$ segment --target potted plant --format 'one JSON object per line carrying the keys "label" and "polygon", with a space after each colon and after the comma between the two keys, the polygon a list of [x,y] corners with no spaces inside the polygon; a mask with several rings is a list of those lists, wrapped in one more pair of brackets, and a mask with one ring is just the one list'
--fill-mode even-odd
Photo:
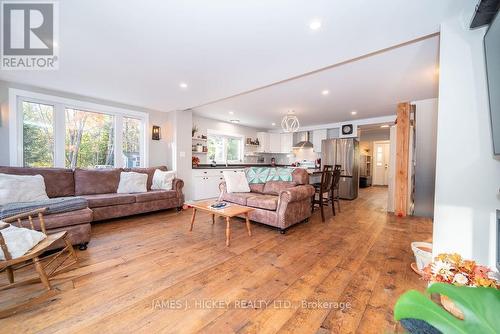
{"label": "potted plant", "polygon": [[456,254],[440,254],[421,271],[423,279],[431,283],[428,292],[439,294],[440,301],[443,308],[434,303],[417,291],[410,291],[402,295],[396,304],[395,311],[395,320],[402,320],[404,326],[412,333],[412,328],[417,332],[422,331],[422,327],[426,327],[428,323],[434,327],[424,329],[429,333],[436,333],[435,327],[444,333],[478,333],[483,331],[471,330],[476,325],[485,328],[484,333],[496,333],[490,330],[493,323],[500,329],[500,317],[490,310],[500,309],[500,283],[497,274],[493,273],[488,267],[482,266],[471,260],[464,260],[460,255]]}
{"label": "potted plant", "polygon": [[194,138],[196,133],[197,131],[198,133],[198,128],[197,126],[193,124],[192,129],[192,138]]}
{"label": "potted plant", "polygon": [[[497,289],[500,288],[500,284],[492,275],[492,271],[488,267],[477,265],[475,261],[469,260],[464,260],[460,255],[455,253],[451,254],[443,253],[435,257],[433,262],[426,266],[422,272],[422,278],[429,282],[438,282],[451,284],[459,286],[480,287],[489,287]],[[445,308],[457,317],[463,319],[463,315],[458,308],[456,308],[453,302],[444,295],[441,295],[441,302]]]}
{"label": "potted plant", "polygon": [[435,293],[446,296],[453,300],[460,309],[463,314],[463,319],[459,319],[418,291],[411,290],[403,294],[398,300],[395,306],[394,317],[395,321],[401,321],[404,327],[411,333],[436,333],[453,334],[458,333],[469,334],[497,334],[500,327],[500,318],[497,311],[500,310],[500,291],[495,288],[460,286],[444,283],[434,283],[426,290],[430,294]]}

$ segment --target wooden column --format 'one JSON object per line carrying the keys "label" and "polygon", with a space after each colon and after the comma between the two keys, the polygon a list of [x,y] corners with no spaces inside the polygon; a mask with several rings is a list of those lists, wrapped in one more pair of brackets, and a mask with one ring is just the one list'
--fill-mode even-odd
{"label": "wooden column", "polygon": [[397,111],[396,144],[396,155],[395,178],[395,190],[394,194],[395,208],[395,213],[397,216],[404,217],[407,215],[408,200],[408,182],[409,146],[410,124],[410,103],[407,102],[403,103],[399,103]]}

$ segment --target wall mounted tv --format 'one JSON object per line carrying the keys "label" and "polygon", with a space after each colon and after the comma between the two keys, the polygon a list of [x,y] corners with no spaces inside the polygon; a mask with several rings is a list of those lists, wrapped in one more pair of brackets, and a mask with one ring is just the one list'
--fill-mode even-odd
{"label": "wall mounted tv", "polygon": [[493,144],[493,150],[495,155],[500,155],[500,15],[497,13],[486,33],[484,40],[486,63],[487,76],[489,96],[489,102],[491,117],[491,125]]}

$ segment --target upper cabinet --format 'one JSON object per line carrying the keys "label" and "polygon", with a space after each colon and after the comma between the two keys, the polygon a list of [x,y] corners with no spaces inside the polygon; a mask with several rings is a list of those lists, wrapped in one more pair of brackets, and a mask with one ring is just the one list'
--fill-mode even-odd
{"label": "upper cabinet", "polygon": [[257,138],[259,142],[259,146],[257,152],[261,152],[264,153],[269,152],[269,133],[267,132],[257,132]]}
{"label": "upper cabinet", "polygon": [[281,145],[280,152],[283,153],[290,154],[288,153],[292,152],[293,142],[293,133],[282,133],[281,135],[280,133]]}
{"label": "upper cabinet", "polygon": [[313,148],[314,152],[319,153],[321,152],[321,148],[322,140],[327,139],[327,131],[326,129],[323,129],[319,130],[314,130],[313,133]]}
{"label": "upper cabinet", "polygon": [[269,133],[269,152],[272,153],[280,153],[281,151],[281,135],[278,133]]}

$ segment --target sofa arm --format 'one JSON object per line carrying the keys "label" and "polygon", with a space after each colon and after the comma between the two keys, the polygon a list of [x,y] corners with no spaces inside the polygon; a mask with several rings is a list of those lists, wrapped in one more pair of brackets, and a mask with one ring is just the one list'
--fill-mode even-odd
{"label": "sofa arm", "polygon": [[182,179],[174,178],[172,185],[172,190],[175,190],[177,194],[177,198],[179,199],[179,206],[182,206],[184,203],[184,195],[182,190],[184,186],[184,182]]}
{"label": "sofa arm", "polygon": [[306,199],[309,199],[314,195],[315,191],[314,187],[310,185],[300,185],[288,189],[286,190],[281,191],[279,197],[280,197],[279,201],[289,203],[299,201]]}

